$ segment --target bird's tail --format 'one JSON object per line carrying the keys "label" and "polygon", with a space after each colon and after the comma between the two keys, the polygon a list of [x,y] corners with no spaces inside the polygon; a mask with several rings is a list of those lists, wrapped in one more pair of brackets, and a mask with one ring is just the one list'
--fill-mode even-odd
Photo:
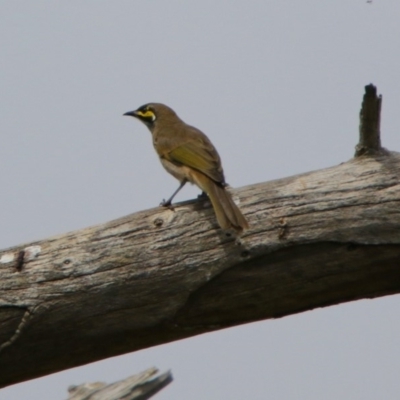
{"label": "bird's tail", "polygon": [[201,189],[209,196],[216,215],[217,220],[220,226],[224,230],[228,230],[232,229],[239,233],[243,232],[249,228],[248,222],[237,206],[234,202],[230,193],[226,190],[224,186],[218,184],[206,176],[198,176],[198,182],[196,182]]}

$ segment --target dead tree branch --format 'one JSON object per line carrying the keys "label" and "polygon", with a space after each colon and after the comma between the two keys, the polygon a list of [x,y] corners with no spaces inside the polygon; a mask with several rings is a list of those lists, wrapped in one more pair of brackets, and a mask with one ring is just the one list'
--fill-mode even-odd
{"label": "dead tree branch", "polygon": [[151,368],[138,374],[133,375],[123,380],[111,384],[107,384],[103,382],[88,383],[69,387],[69,396],[67,400],[145,400],[149,399],[166,386],[173,380],[172,375],[169,371],[159,375],[155,376],[159,371],[155,368]]}
{"label": "dead tree branch", "polygon": [[[204,200],[176,204],[174,211],[160,207],[136,213],[114,221],[49,239],[11,248],[0,253],[0,386],[4,386],[101,359],[208,332],[254,321],[280,317],[316,308],[364,298],[372,298],[400,292],[400,154],[387,152],[370,155],[366,151],[363,155],[335,167],[246,187],[234,192],[252,228],[242,238],[240,244],[225,236],[218,226],[210,204]],[[376,147],[380,143],[374,140],[368,146]]]}
{"label": "dead tree branch", "polygon": [[380,128],[381,107],[382,103],[382,96],[377,94],[377,88],[371,84],[365,87],[365,92],[360,113],[360,125],[359,129],[360,137],[359,143],[356,147],[355,158],[364,154],[369,155],[385,154],[386,150],[381,147]]}

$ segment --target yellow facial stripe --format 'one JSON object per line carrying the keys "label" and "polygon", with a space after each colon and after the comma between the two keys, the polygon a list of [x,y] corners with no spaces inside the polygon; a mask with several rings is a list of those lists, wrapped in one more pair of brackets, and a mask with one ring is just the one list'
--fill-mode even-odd
{"label": "yellow facial stripe", "polygon": [[155,119],[155,115],[152,111],[148,110],[144,111],[146,112],[140,111],[138,111],[137,114],[144,118],[149,119],[151,119],[153,122]]}

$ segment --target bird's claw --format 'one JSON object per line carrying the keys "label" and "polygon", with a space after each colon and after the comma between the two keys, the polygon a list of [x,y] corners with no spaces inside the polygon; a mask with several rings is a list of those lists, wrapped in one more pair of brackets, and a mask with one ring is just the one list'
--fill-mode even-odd
{"label": "bird's claw", "polygon": [[203,190],[202,193],[197,196],[197,199],[201,200],[209,198],[208,197],[208,196]]}
{"label": "bird's claw", "polygon": [[170,200],[166,201],[164,198],[160,204],[160,206],[171,209],[172,210],[174,209],[172,205]]}

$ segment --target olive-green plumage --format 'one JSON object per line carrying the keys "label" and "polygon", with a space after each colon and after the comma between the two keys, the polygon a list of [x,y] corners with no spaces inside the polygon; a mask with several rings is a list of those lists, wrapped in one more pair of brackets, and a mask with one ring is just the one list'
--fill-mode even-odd
{"label": "olive-green plumage", "polygon": [[180,186],[174,193],[163,205],[169,205],[176,194],[188,181],[196,185],[208,195],[214,208],[219,225],[225,230],[232,229],[239,233],[249,228],[244,216],[234,202],[230,194],[226,189],[226,184],[220,158],[214,146],[205,134],[196,128],[189,125],[182,121],[172,109],[160,103],[149,103],[135,110],[124,114],[135,117],[147,125],[152,134],[154,147],[165,169],[180,181]]}

